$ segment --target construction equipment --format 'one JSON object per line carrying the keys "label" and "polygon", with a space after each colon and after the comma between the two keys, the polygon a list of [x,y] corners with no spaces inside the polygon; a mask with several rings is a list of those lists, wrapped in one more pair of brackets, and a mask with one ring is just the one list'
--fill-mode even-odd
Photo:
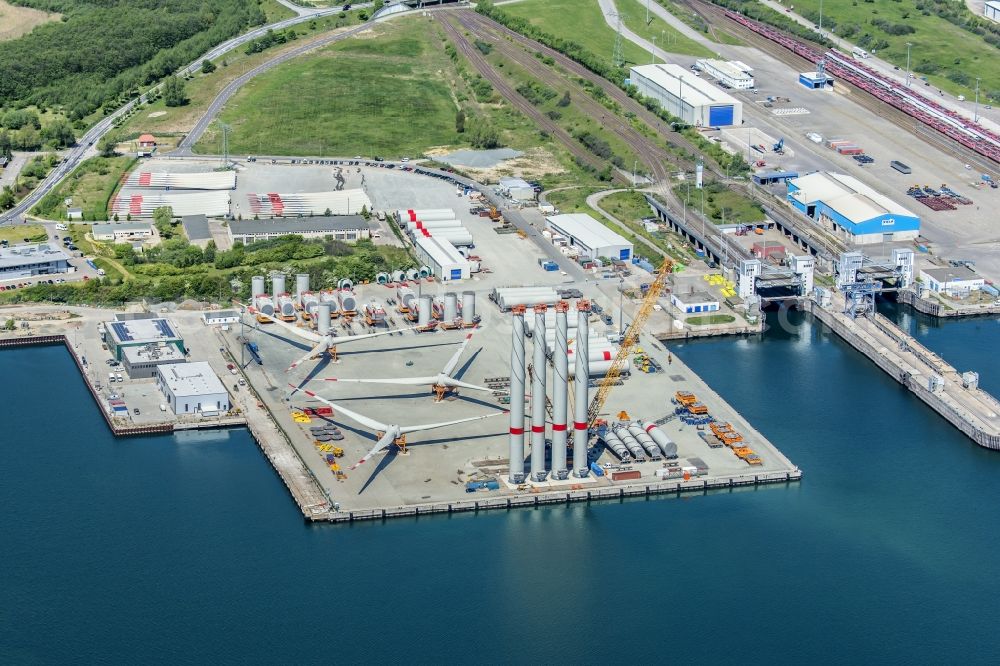
{"label": "construction equipment", "polygon": [[588,409],[588,421],[590,429],[595,426],[597,417],[603,408],[610,392],[619,378],[623,367],[632,354],[647,319],[653,311],[659,297],[665,287],[667,278],[673,269],[673,261],[669,258],[665,258],[661,265],[625,335],[624,339],[614,360],[600,384],[597,392]]}
{"label": "construction equipment", "polygon": [[502,218],[501,214],[498,209],[494,206],[490,206],[488,216],[491,221],[495,223],[500,222]]}
{"label": "construction equipment", "polygon": [[784,138],[782,137],[773,147],[773,152],[779,154],[783,154]]}
{"label": "construction equipment", "polygon": [[675,401],[682,406],[686,407],[697,402],[697,397],[693,393],[684,391],[677,391],[675,394]]}

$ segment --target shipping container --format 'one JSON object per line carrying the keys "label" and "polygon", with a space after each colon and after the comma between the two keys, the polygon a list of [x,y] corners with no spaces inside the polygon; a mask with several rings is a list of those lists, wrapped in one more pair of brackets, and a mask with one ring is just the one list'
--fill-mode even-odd
{"label": "shipping container", "polygon": [[616,471],[611,473],[611,480],[615,481],[636,480],[642,477],[639,470],[632,470],[630,471]]}
{"label": "shipping container", "polygon": [[909,174],[913,171],[909,166],[897,160],[890,161],[890,167],[904,174]]}

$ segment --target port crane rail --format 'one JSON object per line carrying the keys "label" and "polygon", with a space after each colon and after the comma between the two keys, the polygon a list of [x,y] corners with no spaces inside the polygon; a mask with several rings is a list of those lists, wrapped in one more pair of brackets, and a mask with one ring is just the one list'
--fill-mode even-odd
{"label": "port crane rail", "polygon": [[665,287],[667,278],[673,269],[673,262],[669,257],[665,257],[654,280],[650,286],[632,322],[628,328],[619,350],[605,376],[599,385],[597,393],[591,402],[588,411],[588,422],[590,430],[594,428],[610,392],[615,385],[620,376],[622,368],[639,340],[639,336],[646,321],[652,312],[659,296]]}

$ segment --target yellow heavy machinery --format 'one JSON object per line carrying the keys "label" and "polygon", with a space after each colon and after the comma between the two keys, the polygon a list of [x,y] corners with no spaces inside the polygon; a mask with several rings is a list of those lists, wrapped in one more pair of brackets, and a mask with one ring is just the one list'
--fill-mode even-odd
{"label": "yellow heavy machinery", "polygon": [[656,276],[649,288],[631,324],[628,328],[617,354],[604,378],[600,383],[598,390],[588,409],[588,424],[591,429],[595,427],[599,414],[603,408],[611,390],[620,376],[622,368],[633,352],[638,342],[640,334],[666,284],[666,280],[673,269],[673,261],[667,256],[656,272]]}

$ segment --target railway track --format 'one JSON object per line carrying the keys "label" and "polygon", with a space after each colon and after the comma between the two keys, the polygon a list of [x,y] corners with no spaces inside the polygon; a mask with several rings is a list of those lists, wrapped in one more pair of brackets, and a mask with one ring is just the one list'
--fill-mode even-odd
{"label": "railway track", "polygon": [[[905,130],[934,148],[984,172],[996,172],[996,164],[987,158],[967,148],[958,142],[941,134],[914,117],[884,102],[868,92],[846,81],[840,81],[839,85],[845,86],[850,91],[850,99],[863,108]],[[815,67],[814,63],[790,51],[786,48],[729,18],[723,8],[703,0],[677,0],[710,24],[721,25],[744,41],[798,71]],[[788,39],[815,49],[820,47],[786,33]]]}
{"label": "railway track", "polygon": [[[448,11],[440,11],[431,13],[443,28],[456,48],[465,56],[481,75],[493,86],[495,90],[515,108],[533,121],[539,127],[563,143],[569,152],[580,161],[600,170],[605,167],[604,161],[589,152],[565,130],[543,114],[508,84],[506,80],[485,59],[482,54],[449,19],[453,13]],[[628,179],[621,174],[614,172],[615,179],[628,185]]]}
{"label": "railway track", "polygon": [[[669,179],[670,171],[663,165],[671,158],[668,152],[643,134],[626,120],[606,108],[588,94],[582,85],[569,81],[574,106],[595,120],[599,118],[603,128],[615,134],[642,162],[656,181],[666,183]],[[509,59],[522,67],[537,79],[543,82],[551,77],[551,69],[523,48],[513,43],[481,23],[469,20],[469,16],[459,14],[458,21],[478,39],[490,39],[496,49]]]}

